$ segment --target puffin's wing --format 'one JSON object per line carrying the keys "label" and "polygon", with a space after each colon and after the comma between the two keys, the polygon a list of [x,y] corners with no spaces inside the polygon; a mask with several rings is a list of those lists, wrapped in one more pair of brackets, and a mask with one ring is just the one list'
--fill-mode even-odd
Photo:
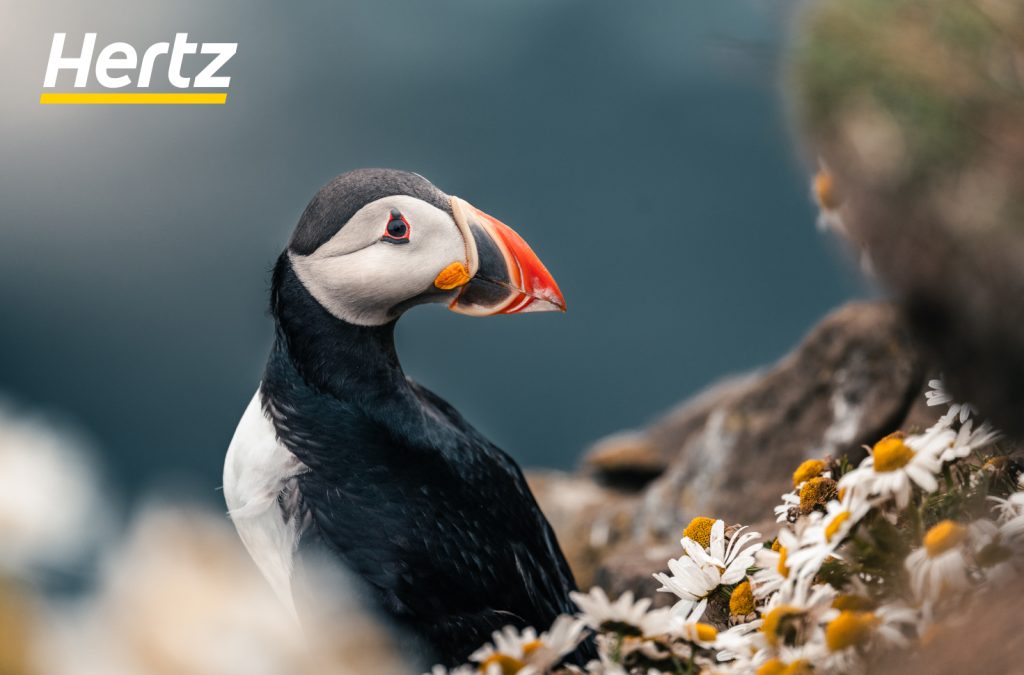
{"label": "puffin's wing", "polygon": [[[504,452],[476,430],[454,407],[438,395],[414,382],[410,381],[418,395],[442,414],[451,425],[463,433],[462,443],[471,446],[472,453],[482,465],[481,470],[493,476],[482,481],[492,492],[483,497],[497,517],[502,518],[518,537],[509,541],[517,570],[525,585],[523,591],[534,596],[533,603],[543,616],[555,617],[560,613],[573,613],[577,608],[568,600],[568,593],[576,589],[575,581],[552,528],[537,503],[519,466]],[[538,625],[538,631],[547,627]]]}
{"label": "puffin's wing", "polygon": [[468,424],[448,403],[418,385],[415,391],[427,409],[417,408],[415,423],[395,423],[408,409],[380,410],[389,423],[365,421],[344,427],[344,443],[330,445],[294,434],[284,436],[289,447],[310,470],[297,478],[308,525],[302,539],[317,539],[374,589],[390,614],[426,636],[446,653],[465,655],[491,638],[489,633],[507,624],[546,630],[559,614],[574,611],[568,595],[576,586],[553,533],[515,463]]}

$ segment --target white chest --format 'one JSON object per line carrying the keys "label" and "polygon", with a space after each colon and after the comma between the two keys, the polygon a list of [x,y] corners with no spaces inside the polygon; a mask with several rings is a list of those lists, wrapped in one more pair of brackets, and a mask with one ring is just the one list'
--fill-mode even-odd
{"label": "white chest", "polygon": [[307,469],[298,458],[279,442],[272,423],[262,410],[260,391],[256,391],[240,420],[227,452],[223,477],[224,494],[229,513],[247,550],[280,599],[295,613],[291,582],[295,553],[299,536],[299,514],[285,511],[281,504],[294,504],[293,500],[281,499],[281,495],[296,489],[294,479]]}

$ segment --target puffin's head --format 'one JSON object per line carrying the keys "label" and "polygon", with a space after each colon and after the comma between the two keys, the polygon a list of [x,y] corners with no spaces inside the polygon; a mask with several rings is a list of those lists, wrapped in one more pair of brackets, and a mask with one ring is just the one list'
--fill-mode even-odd
{"label": "puffin's head", "polygon": [[477,316],[566,309],[564,299],[553,278],[530,248],[512,229],[457,197],[446,195],[419,174],[387,169],[362,169],[339,175],[319,191],[305,209],[288,245],[287,255],[299,280],[316,301],[335,317],[359,325],[380,325],[395,319],[408,307],[428,302],[446,302],[453,311]]}

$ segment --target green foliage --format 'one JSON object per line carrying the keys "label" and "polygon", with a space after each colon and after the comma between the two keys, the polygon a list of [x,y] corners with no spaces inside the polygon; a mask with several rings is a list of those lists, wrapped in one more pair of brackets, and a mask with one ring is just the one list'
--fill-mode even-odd
{"label": "green foliage", "polygon": [[904,182],[921,181],[935,172],[958,167],[970,161],[985,143],[985,128],[994,114],[1021,105],[1020,77],[999,77],[999,58],[1013,59],[1015,45],[1012,34],[1024,25],[1020,12],[997,19],[983,11],[979,3],[968,0],[823,0],[814,4],[806,17],[806,28],[794,56],[793,75],[800,115],[812,138],[833,144],[850,132],[851,123],[868,108],[894,123],[906,149]]}

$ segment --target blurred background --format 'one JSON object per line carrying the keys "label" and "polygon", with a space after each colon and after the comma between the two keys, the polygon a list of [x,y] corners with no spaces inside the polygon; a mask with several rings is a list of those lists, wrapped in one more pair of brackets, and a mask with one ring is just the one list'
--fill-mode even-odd
{"label": "blurred background", "polygon": [[[7,1],[0,44],[6,93],[0,107],[0,309],[0,390],[19,405],[57,415],[92,439],[113,489],[129,500],[158,486],[216,501],[224,450],[259,377],[273,332],[266,308],[270,268],[310,196],[336,173],[367,165],[419,171],[449,193],[463,196],[519,229],[554,273],[568,300],[569,313],[475,320],[430,307],[415,309],[399,325],[399,352],[409,373],[454,403],[491,438],[526,465],[569,467],[589,442],[613,430],[634,426],[723,374],[767,363],[783,353],[829,308],[860,291],[816,231],[807,180],[788,136],[777,68],[791,2],[728,0],[713,3],[558,0],[400,2],[392,0],[300,3],[242,2],[36,3]],[[238,41],[228,103],[225,107],[42,107],[37,102],[53,32],[68,31],[67,50],[78,53],[83,31],[98,31],[98,47],[122,39],[140,48],[186,30],[195,41]]]}
{"label": "blurred background", "polygon": [[[579,0],[269,2],[95,2],[3,0],[0,11],[0,304],[0,473],[10,514],[0,557],[7,574],[61,594],[98,583],[104,590],[89,611],[49,616],[71,657],[46,668],[61,672],[277,672],[296,645],[276,638],[279,625],[234,624],[237,598],[265,590],[235,543],[218,490],[224,451],[257,382],[273,335],[266,304],[270,269],[310,196],[335,174],[358,167],[383,166],[416,171],[516,227],[552,270],[568,300],[568,314],[468,319],[432,306],[414,310],[399,324],[399,352],[408,373],[452,402],[478,427],[524,465],[567,468],[595,438],[640,424],[721,376],[770,362],[785,352],[830,308],[869,291],[815,228],[806,167],[793,149],[780,80],[780,62],[793,2],[781,0],[719,0],[715,2]],[[97,47],[124,40],[140,49],[185,30],[194,42],[238,42],[227,106],[41,106],[37,103],[53,33],[68,32],[67,51],[76,54],[84,31],[98,32]],[[118,651],[83,660],[93,633],[127,630],[164,606],[149,590],[164,587],[182,614],[149,622],[161,629],[132,641],[133,657]],[[242,646],[218,664],[183,664],[179,643],[233,624]],[[0,628],[30,614],[17,594],[0,595]],[[255,634],[282,652],[239,671]],[[225,591],[212,601],[186,573],[198,561],[214,570],[204,583]],[[97,556],[95,543],[111,530],[126,534],[115,555]],[[153,499],[202,504],[200,511],[154,506]],[[21,641],[11,632],[4,649],[12,664]],[[193,634],[174,634],[188,615]],[[4,672],[28,672],[27,660]]]}

